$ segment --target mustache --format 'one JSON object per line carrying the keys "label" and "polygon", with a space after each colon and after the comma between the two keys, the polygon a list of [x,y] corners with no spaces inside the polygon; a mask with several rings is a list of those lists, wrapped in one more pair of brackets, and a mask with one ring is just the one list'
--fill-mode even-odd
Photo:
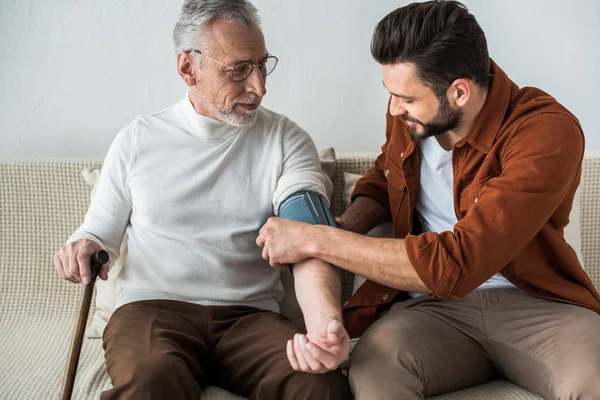
{"label": "mustache", "polygon": [[246,98],[236,100],[234,104],[237,105],[237,104],[248,105],[257,105],[260,101],[261,97],[257,95],[252,95]]}
{"label": "mustache", "polygon": [[408,121],[413,122],[419,124],[423,126],[424,124],[419,120],[415,118],[409,116],[405,114],[406,115],[403,115],[399,116],[399,118],[405,121]]}

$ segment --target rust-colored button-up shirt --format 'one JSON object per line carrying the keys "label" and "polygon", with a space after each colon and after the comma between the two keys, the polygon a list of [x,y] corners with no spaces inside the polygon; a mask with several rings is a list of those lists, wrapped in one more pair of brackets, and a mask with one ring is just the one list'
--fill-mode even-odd
{"label": "rust-colored button-up shirt", "polygon": [[[498,272],[519,288],[535,296],[578,305],[600,312],[600,296],[579,263],[575,252],[564,240],[563,230],[567,224],[575,192],[580,180],[585,138],[578,120],[552,97],[537,88],[520,88],[492,61],[493,82],[484,106],[471,132],[454,146],[452,157],[454,208],[458,221],[452,232],[416,232],[413,216],[420,180],[420,158],[418,142],[411,138],[406,124],[400,119],[387,114],[386,142],[374,165],[357,184],[352,197],[367,196],[376,200],[390,211],[397,238],[404,238],[408,256],[414,269],[436,298],[443,300],[455,300],[467,295]],[[377,311],[407,294],[367,280],[344,307],[345,324],[351,336],[360,336],[377,318]]]}

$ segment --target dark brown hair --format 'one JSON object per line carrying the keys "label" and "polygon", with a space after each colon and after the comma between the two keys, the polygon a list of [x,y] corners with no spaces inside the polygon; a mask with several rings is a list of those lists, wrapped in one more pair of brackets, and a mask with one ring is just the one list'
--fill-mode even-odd
{"label": "dark brown hair", "polygon": [[383,65],[409,62],[415,64],[418,77],[425,84],[431,87],[438,97],[444,94],[453,81],[460,78],[472,79],[480,88],[488,89],[490,82],[490,62],[485,35],[475,18],[462,3],[455,1],[436,0],[422,3],[414,3],[394,10],[380,21],[375,28],[371,44],[371,52],[377,62]]}

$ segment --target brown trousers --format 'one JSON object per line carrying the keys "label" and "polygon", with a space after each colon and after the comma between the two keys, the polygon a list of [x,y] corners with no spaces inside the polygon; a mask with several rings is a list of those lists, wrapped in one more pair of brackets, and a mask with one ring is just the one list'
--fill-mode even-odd
{"label": "brown trousers", "polygon": [[352,390],[357,400],[418,399],[477,385],[494,379],[505,378],[547,399],[600,400],[600,315],[586,308],[536,298],[517,289],[491,289],[474,292],[457,301],[438,301],[429,296],[425,296],[394,305],[388,314],[371,326],[358,342],[350,358],[349,379]]}
{"label": "brown trousers", "polygon": [[282,315],[249,307],[239,306],[202,306],[183,302],[164,300],[152,300],[127,304],[116,310],[105,329],[103,339],[107,369],[114,387],[102,394],[101,399],[199,399],[204,385],[215,385],[240,395],[255,399],[349,399],[350,395],[347,379],[338,370],[323,374],[312,374],[293,371],[286,356],[286,341],[300,330]]}

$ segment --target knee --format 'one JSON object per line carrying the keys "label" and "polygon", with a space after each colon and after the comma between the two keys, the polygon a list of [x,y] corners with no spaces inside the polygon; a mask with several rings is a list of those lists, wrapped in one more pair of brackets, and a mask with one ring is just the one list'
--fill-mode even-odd
{"label": "knee", "polygon": [[111,378],[115,386],[128,382],[133,384],[138,387],[150,388],[154,385],[159,384],[163,384],[172,380],[179,380],[189,374],[185,362],[178,357],[166,356],[137,357],[129,359],[119,359],[117,365],[112,365],[112,369]]}
{"label": "knee", "polygon": [[[333,371],[323,374],[315,374],[295,371],[290,368],[283,377],[281,374],[273,375],[263,380],[259,386],[259,393],[261,390],[271,393],[279,393],[273,398],[286,399],[315,399],[348,400],[351,398],[350,391],[347,379],[343,376],[339,370]],[[274,390],[274,385],[279,388]]]}
{"label": "knee", "polygon": [[600,381],[598,378],[598,371],[600,371],[600,362],[594,368],[585,366],[584,369],[579,369],[575,370],[568,376],[559,377],[560,381],[557,396],[559,398],[589,400],[597,399],[600,394]]}
{"label": "knee", "polygon": [[138,361],[135,366],[136,371],[135,372],[139,380],[156,382],[158,380],[164,380],[170,377],[176,377],[186,373],[188,369],[184,361],[180,358],[172,356],[165,355],[163,356],[159,356],[147,358],[146,360]]}
{"label": "knee", "polygon": [[388,373],[401,374],[403,370],[409,373],[416,373],[417,367],[416,358],[411,349],[417,349],[421,347],[418,343],[419,333],[409,324],[398,324],[398,321],[388,321],[381,319],[374,324],[360,339],[356,345],[351,355],[349,365],[349,379],[351,383],[366,382],[373,384],[383,383],[389,378]]}
{"label": "knee", "polygon": [[361,368],[362,364],[397,362],[410,355],[410,349],[414,349],[419,348],[419,333],[418,329],[411,326],[414,324],[398,322],[398,318],[393,320],[383,318],[372,325],[369,329],[360,339],[357,343],[352,353],[350,360],[350,369],[355,368]]}
{"label": "knee", "polygon": [[298,385],[308,388],[320,388],[337,387],[346,380],[339,370],[335,370],[322,374],[317,374],[295,371],[291,375],[289,379]]}
{"label": "knee", "polygon": [[127,358],[123,356],[117,360],[107,361],[107,365],[113,388],[103,394],[101,399],[134,398],[166,398],[189,399],[199,399],[201,391],[200,386],[193,377],[184,360],[170,355],[159,356]]}
{"label": "knee", "polygon": [[[307,393],[312,394],[309,398],[323,398],[341,400],[348,400],[351,398],[347,378],[343,376],[339,370],[335,370],[324,374],[316,374],[300,372],[295,372],[291,378],[295,382],[294,386]],[[292,396],[291,398],[295,399],[299,396]],[[324,394],[329,394],[325,396]]]}

